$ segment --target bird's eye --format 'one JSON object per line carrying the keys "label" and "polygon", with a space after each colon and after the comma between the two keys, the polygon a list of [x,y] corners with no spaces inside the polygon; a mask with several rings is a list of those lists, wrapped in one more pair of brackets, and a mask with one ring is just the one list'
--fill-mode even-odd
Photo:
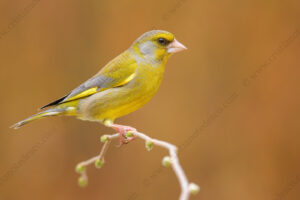
{"label": "bird's eye", "polygon": [[158,38],[158,43],[162,45],[166,45],[168,43],[166,39],[162,38]]}

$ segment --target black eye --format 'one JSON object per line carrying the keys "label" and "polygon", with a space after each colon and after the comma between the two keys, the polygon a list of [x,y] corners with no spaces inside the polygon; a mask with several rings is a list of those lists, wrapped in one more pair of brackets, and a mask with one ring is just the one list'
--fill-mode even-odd
{"label": "black eye", "polygon": [[162,38],[158,38],[158,43],[162,45],[167,45],[168,41],[166,39]]}

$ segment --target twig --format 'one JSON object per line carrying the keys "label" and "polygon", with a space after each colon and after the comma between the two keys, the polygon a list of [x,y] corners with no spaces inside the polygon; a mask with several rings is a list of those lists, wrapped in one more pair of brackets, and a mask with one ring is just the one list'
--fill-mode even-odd
{"label": "twig", "polygon": [[[173,169],[177,177],[181,187],[181,194],[179,200],[188,200],[191,193],[192,194],[197,194],[200,188],[195,183],[189,183],[185,174],[179,162],[177,154],[177,147],[174,145],[167,142],[151,138],[143,133],[135,131],[131,131],[126,133],[126,138],[131,139],[135,137],[141,138],[141,139],[145,140],[146,149],[150,151],[153,147],[153,145],[156,145],[166,149],[169,151],[169,156],[164,157],[162,163],[165,167],[172,166]],[[112,139],[115,139],[119,137],[119,133],[111,135],[102,135],[101,140],[104,144],[98,156],[96,156],[86,161],[79,163],[76,168],[76,171],[81,174],[78,180],[79,186],[86,186],[88,177],[87,178],[86,167],[91,164],[95,162],[95,167],[101,168],[104,163],[104,157],[107,150]]]}

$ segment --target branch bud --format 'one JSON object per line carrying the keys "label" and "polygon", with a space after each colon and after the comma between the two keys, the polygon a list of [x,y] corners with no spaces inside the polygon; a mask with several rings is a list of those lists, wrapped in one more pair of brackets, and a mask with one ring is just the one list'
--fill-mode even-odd
{"label": "branch bud", "polygon": [[85,187],[87,184],[87,179],[81,176],[81,177],[78,178],[78,185],[81,187]]}
{"label": "branch bud", "polygon": [[190,183],[189,186],[189,191],[192,195],[196,195],[200,190],[200,187],[194,183]]}
{"label": "branch bud", "polygon": [[104,162],[102,160],[98,159],[95,161],[95,167],[99,169],[103,166]]}
{"label": "branch bud", "polygon": [[147,140],[149,141],[146,141],[145,145],[147,150],[149,151],[153,149],[153,142],[151,140]]}
{"label": "branch bud", "polygon": [[100,140],[103,144],[104,143],[108,141],[108,136],[107,135],[102,135],[104,136],[101,136]]}
{"label": "branch bud", "polygon": [[127,131],[129,132],[126,132],[125,136],[128,138],[133,137],[133,132],[131,131]]}
{"label": "branch bud", "polygon": [[77,168],[74,170],[78,173],[83,173],[85,171],[85,167],[79,164],[75,167]]}
{"label": "branch bud", "polygon": [[165,156],[162,161],[162,165],[166,167],[170,167],[172,162],[171,163],[171,158],[169,156]]}

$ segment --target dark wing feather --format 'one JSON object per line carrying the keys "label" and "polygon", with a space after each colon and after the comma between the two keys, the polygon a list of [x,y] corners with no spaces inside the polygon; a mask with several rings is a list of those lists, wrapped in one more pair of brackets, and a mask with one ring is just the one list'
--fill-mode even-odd
{"label": "dark wing feather", "polygon": [[[82,84],[76,88],[67,95],[46,105],[40,108],[41,109],[43,109],[47,107],[53,106],[70,101],[84,97],[94,94],[96,90],[99,91],[103,88],[105,88],[111,82],[109,77],[105,77],[100,75],[101,76],[97,76],[93,77]],[[81,96],[77,96],[89,89],[96,87],[97,89],[93,91],[87,93]]]}
{"label": "dark wing feather", "polygon": [[48,104],[43,106],[44,107],[39,108],[41,109],[45,109],[44,108],[59,104],[61,102],[69,95],[67,95],[63,97]]}

